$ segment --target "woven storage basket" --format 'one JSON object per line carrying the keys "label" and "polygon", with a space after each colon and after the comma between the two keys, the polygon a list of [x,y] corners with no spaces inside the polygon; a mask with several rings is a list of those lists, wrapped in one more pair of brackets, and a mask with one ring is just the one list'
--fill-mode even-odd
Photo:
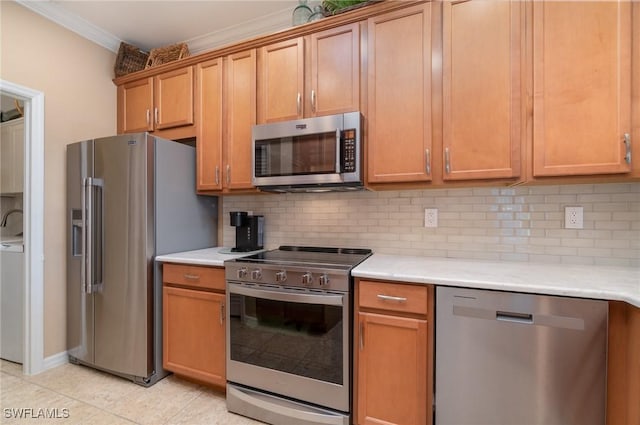
{"label": "woven storage basket", "polygon": [[152,49],[146,64],[146,68],[148,68],[181,59],[189,56],[189,51],[186,43],[178,43],[176,44],[159,48]]}
{"label": "woven storage basket", "polygon": [[148,59],[149,54],[132,45],[122,42],[121,41],[119,48],[114,68],[115,76],[118,77],[137,71],[144,69]]}

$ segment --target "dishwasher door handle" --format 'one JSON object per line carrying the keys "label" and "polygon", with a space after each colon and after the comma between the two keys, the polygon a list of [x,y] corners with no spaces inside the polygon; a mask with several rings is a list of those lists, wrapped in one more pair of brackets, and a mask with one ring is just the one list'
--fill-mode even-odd
{"label": "dishwasher door handle", "polygon": [[540,326],[578,330],[585,330],[585,317],[574,317],[549,314],[529,313],[525,313],[502,310],[498,310],[494,307],[486,308],[455,305],[451,308],[454,316],[488,320]]}
{"label": "dishwasher door handle", "polygon": [[528,313],[522,313],[502,311],[496,311],[496,320],[526,324],[532,324],[534,323],[533,319],[533,315]]}

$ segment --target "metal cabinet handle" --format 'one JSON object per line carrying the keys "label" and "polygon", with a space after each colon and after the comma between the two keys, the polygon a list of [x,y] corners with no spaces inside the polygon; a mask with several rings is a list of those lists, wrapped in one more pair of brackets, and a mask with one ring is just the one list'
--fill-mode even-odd
{"label": "metal cabinet handle", "polygon": [[312,90],[311,93],[311,102],[312,110],[315,114],[316,110],[316,95],[315,90]]}
{"label": "metal cabinet handle", "polygon": [[624,142],[626,149],[625,160],[627,164],[631,164],[632,155],[631,148],[631,136],[629,133],[625,133],[623,142]]}
{"label": "metal cabinet handle", "polygon": [[216,166],[215,169],[215,184],[218,185],[219,185],[220,181],[219,177],[220,179],[219,171],[220,173],[219,166]]}
{"label": "metal cabinet handle", "polygon": [[425,151],[426,173],[428,175],[432,174],[431,173],[431,164],[430,153],[430,149],[426,149]]}
{"label": "metal cabinet handle", "polygon": [[220,313],[220,323],[221,325],[224,324],[225,316],[225,306],[224,302],[221,302]]}
{"label": "metal cabinet handle", "polygon": [[227,163],[226,170],[226,181],[227,185],[229,185],[231,180],[231,177],[230,173],[231,173],[230,169],[230,165],[228,164]]}
{"label": "metal cabinet handle", "polygon": [[382,300],[385,301],[392,301],[396,302],[403,303],[407,301],[407,298],[405,297],[401,297],[382,295],[384,294],[378,294],[377,297]]}
{"label": "metal cabinet handle", "polygon": [[449,148],[445,148],[445,170],[446,174],[450,174],[451,170],[450,163],[450,157]]}
{"label": "metal cabinet handle", "polygon": [[146,109],[146,122],[148,126],[150,123],[150,110],[148,109]]}
{"label": "metal cabinet handle", "polygon": [[360,322],[360,329],[359,342],[360,350],[363,350],[364,348],[364,323],[362,322]]}
{"label": "metal cabinet handle", "polygon": [[158,109],[157,106],[154,110],[154,114],[155,124],[158,125],[159,123],[159,117],[158,119],[159,115]]}
{"label": "metal cabinet handle", "polygon": [[182,276],[186,279],[191,280],[199,280],[200,278],[200,276],[198,275],[189,274],[185,274]]}
{"label": "metal cabinet handle", "polygon": [[301,111],[302,101],[301,93],[299,91],[297,94],[297,114],[300,115],[301,115]]}
{"label": "metal cabinet handle", "polygon": [[338,175],[341,171],[341,132],[339,127],[337,130],[336,128],[336,154],[335,171]]}

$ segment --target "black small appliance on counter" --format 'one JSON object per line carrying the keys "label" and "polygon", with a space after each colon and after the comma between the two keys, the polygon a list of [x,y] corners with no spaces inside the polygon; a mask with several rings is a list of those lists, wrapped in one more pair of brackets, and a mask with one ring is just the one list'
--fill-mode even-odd
{"label": "black small appliance on counter", "polygon": [[248,215],[248,213],[244,211],[238,211],[236,212],[230,212],[230,225],[236,227],[236,246],[230,250],[236,252],[248,252],[263,249],[264,227],[264,216],[258,215]]}

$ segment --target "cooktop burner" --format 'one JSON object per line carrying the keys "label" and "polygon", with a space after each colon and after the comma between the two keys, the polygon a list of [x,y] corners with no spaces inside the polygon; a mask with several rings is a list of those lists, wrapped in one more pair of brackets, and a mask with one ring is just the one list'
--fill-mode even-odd
{"label": "cooktop burner", "polygon": [[248,256],[235,259],[236,262],[288,265],[339,268],[347,270],[355,266],[371,255],[372,251],[369,249],[345,248],[321,247],[289,246],[287,245],[274,250],[267,251]]}

